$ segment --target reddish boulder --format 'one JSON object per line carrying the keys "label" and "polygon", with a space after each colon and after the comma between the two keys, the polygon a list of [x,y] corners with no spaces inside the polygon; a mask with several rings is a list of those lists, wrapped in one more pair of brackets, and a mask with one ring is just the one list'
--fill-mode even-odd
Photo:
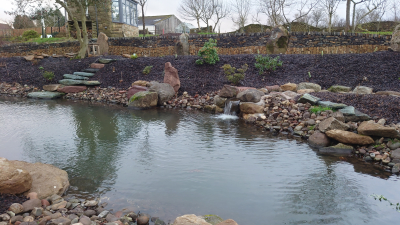
{"label": "reddish boulder", "polygon": [[85,86],[65,86],[61,88],[58,88],[57,90],[58,92],[69,93],[76,93],[85,91],[88,88]]}
{"label": "reddish boulder", "polygon": [[219,96],[224,98],[228,98],[237,97],[235,96],[239,93],[239,89],[237,87],[228,85],[224,85],[224,87],[220,90],[219,95]]}
{"label": "reddish boulder", "polygon": [[42,206],[46,207],[49,206],[50,206],[50,204],[48,200],[44,199],[42,199],[41,202]]}
{"label": "reddish boulder", "polygon": [[173,87],[175,92],[176,92],[179,90],[180,86],[180,82],[179,78],[178,71],[176,68],[172,67],[171,63],[170,62],[166,62],[168,63],[165,63],[165,67],[164,69],[165,73],[164,78],[164,83],[168,83],[169,84]]}
{"label": "reddish boulder", "polygon": [[127,94],[127,98],[129,99],[135,94],[138,92],[144,91],[148,91],[148,88],[146,87],[135,85],[134,85],[128,90]]}
{"label": "reddish boulder", "polygon": [[105,65],[103,64],[97,63],[93,63],[89,66],[92,68],[99,69],[104,68]]}

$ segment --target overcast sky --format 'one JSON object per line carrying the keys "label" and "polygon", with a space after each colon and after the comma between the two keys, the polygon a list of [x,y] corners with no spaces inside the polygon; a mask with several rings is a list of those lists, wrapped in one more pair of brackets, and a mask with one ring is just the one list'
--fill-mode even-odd
{"label": "overcast sky", "polygon": [[[183,21],[177,10],[182,0],[148,0],[147,6],[145,7],[146,11],[145,10],[145,15],[149,16],[162,15],[166,15],[173,14]],[[12,0],[1,0],[0,11],[0,20],[4,22],[12,20],[12,18],[4,13],[3,11],[12,10],[12,3],[11,5]],[[231,18],[225,18],[221,23],[221,32],[224,32],[236,30],[236,28],[233,23]],[[337,11],[340,17],[345,18],[345,2],[341,2]],[[268,19],[263,15],[261,23],[266,24]],[[190,23],[196,26],[196,21],[184,21]],[[256,10],[254,5],[251,15],[254,15]],[[248,24],[253,23],[250,15],[248,22]],[[203,22],[201,25],[206,26]],[[139,9],[140,12],[140,6]]]}

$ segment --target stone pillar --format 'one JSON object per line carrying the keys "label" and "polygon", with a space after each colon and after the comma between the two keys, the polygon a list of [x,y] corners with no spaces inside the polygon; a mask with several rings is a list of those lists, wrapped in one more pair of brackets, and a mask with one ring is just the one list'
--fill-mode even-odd
{"label": "stone pillar", "polygon": [[267,54],[281,54],[279,53],[285,54],[288,48],[289,44],[289,40],[290,38],[287,29],[282,26],[277,26],[272,29],[270,38],[269,39],[266,45],[266,50]]}
{"label": "stone pillar", "polygon": [[184,33],[179,36],[180,41],[176,43],[175,48],[175,54],[180,55],[190,55],[189,49],[189,45],[188,38],[189,40],[189,35],[185,33]]}
{"label": "stone pillar", "polygon": [[99,44],[100,52],[103,55],[108,55],[109,50],[108,39],[107,35],[105,33],[101,32],[100,32],[97,40],[97,44]]}
{"label": "stone pillar", "polygon": [[396,51],[400,51],[400,25],[397,25],[394,30],[393,35],[392,33],[392,38],[390,42],[390,46],[391,50]]}

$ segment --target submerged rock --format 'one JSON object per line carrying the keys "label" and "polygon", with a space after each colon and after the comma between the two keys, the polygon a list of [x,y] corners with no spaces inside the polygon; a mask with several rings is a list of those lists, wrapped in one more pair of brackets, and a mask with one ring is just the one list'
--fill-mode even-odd
{"label": "submerged rock", "polygon": [[323,153],[334,154],[345,154],[347,155],[352,153],[353,149],[353,147],[351,146],[340,143],[338,145],[326,147],[319,149],[319,152]]}

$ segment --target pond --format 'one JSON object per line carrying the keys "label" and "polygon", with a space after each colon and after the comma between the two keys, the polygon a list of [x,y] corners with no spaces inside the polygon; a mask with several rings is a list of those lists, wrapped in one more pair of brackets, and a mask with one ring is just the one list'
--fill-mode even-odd
{"label": "pond", "polygon": [[1,97],[0,102],[0,156],[13,160],[48,163],[66,170],[70,176],[71,187],[68,192],[68,196],[89,199],[98,197],[109,203],[107,209],[141,211],[171,222],[178,216],[192,213],[197,215],[216,214],[225,219],[231,218],[243,225],[272,224],[397,224],[400,219],[400,213],[395,211],[387,202],[380,202],[372,198],[371,194],[381,194],[394,202],[400,202],[400,180],[398,176],[376,169],[371,165],[352,158],[319,155],[305,143],[298,140],[275,136],[239,119],[223,118],[198,111],[155,109],[144,111],[131,110],[127,108],[61,100],[55,101],[45,101],[25,100]]}

